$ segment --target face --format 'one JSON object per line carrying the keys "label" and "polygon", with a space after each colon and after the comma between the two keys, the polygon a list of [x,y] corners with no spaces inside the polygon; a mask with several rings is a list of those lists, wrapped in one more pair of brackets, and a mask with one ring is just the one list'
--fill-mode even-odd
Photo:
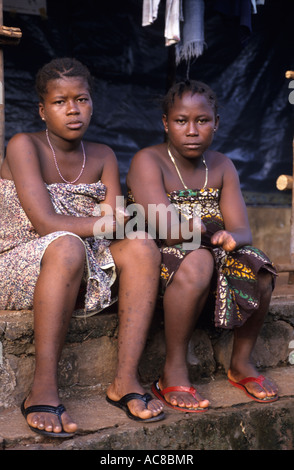
{"label": "face", "polygon": [[44,102],[39,104],[39,113],[41,118],[45,120],[48,130],[62,138],[70,140],[80,138],[84,135],[89,125],[92,112],[92,102],[87,81],[81,77],[65,77],[65,78],[50,80],[47,85],[47,92],[44,98]]}
{"label": "face", "polygon": [[218,117],[215,117],[214,109],[206,97],[200,94],[193,94],[190,92],[185,92],[181,98],[176,97],[173,105],[169,110],[168,115],[163,115],[163,122],[165,130],[167,134],[170,145],[175,154],[179,154],[186,158],[193,158],[201,156],[211,144],[213,139],[214,133],[218,126]]}

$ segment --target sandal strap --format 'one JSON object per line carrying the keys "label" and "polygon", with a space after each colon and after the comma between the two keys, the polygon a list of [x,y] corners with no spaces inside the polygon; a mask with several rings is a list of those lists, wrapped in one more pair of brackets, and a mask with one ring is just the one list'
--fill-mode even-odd
{"label": "sandal strap", "polygon": [[263,383],[265,379],[266,378],[262,375],[257,376],[259,377],[248,377],[244,379],[239,381],[238,383],[242,385],[245,385],[250,382],[253,382],[258,383],[263,389]]}
{"label": "sandal strap", "polygon": [[66,411],[66,408],[61,404],[57,406],[58,407],[47,405],[35,405],[24,408],[24,406],[22,406],[22,411],[24,416],[27,418],[28,414],[41,412],[44,413],[49,413],[57,415],[60,419],[62,414]]}
{"label": "sandal strap", "polygon": [[148,393],[145,393],[144,395],[137,393],[130,393],[125,395],[119,400],[120,404],[125,405],[127,405],[128,402],[134,399],[138,399],[142,401],[147,405],[149,401],[150,401],[154,398]]}
{"label": "sandal strap", "polygon": [[166,389],[160,390],[160,392],[163,396],[164,395],[171,392],[185,392],[189,393],[195,398],[196,393],[196,389],[194,387],[180,386],[171,386],[169,387],[164,388]]}

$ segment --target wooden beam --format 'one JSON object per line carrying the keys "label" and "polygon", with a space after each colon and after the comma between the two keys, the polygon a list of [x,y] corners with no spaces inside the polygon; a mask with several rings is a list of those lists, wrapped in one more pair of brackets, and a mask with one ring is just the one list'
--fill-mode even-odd
{"label": "wooden beam", "polygon": [[281,190],[281,191],[285,190],[292,189],[293,183],[293,176],[289,175],[280,175],[276,181],[276,185],[277,189]]}
{"label": "wooden beam", "polygon": [[286,71],[285,76],[287,77],[285,78],[291,79],[289,78],[294,79],[294,71]]}

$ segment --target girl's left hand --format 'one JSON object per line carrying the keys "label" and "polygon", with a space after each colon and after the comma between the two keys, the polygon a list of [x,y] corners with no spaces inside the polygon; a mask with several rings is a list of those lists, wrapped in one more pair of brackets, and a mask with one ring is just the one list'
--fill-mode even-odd
{"label": "girl's left hand", "polygon": [[214,233],[211,238],[211,242],[213,245],[217,245],[222,247],[225,251],[231,251],[235,250],[237,246],[237,242],[236,241],[231,233],[224,230]]}

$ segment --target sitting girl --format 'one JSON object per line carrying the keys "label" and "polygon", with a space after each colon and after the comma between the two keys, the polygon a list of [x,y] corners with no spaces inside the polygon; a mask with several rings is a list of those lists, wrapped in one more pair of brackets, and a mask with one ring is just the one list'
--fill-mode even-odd
{"label": "sitting girl", "polygon": [[[214,317],[215,326],[234,330],[234,343],[228,377],[231,384],[244,390],[254,400],[264,403],[277,400],[277,388],[270,380],[260,375],[251,361],[251,354],[268,309],[275,278],[275,269],[266,255],[250,245],[252,241],[245,204],[241,192],[237,172],[231,160],[221,153],[209,149],[219,124],[216,96],[207,85],[196,81],[186,81],[174,85],[166,95],[163,105],[163,123],[167,142],[141,149],[133,158],[127,178],[129,201],[142,205],[148,222],[151,207],[175,207],[175,213],[166,218],[167,236],[158,241],[162,255],[161,280],[165,321],[166,359],[162,377],[153,384],[153,392],[165,403],[179,410],[194,412],[205,411],[209,405],[208,400],[201,397],[190,383],[186,358],[188,344],[197,321],[212,290],[216,293]],[[189,249],[182,223],[177,238],[172,235],[172,226],[180,215],[187,217],[191,234],[194,221],[197,225],[197,210],[199,210],[202,224],[201,242],[198,249]],[[157,220],[157,234],[161,221],[158,213]]]}
{"label": "sitting girl", "polygon": [[[138,239],[107,240],[102,234],[116,232],[116,197],[121,194],[117,161],[113,151],[106,145],[81,140],[89,125],[92,113],[92,82],[88,69],[75,59],[55,59],[38,72],[36,84],[40,100],[39,113],[47,128],[39,132],[16,134],[8,144],[6,157],[1,168],[0,178],[0,309],[34,309],[35,359],[35,374],[31,392],[22,404],[22,412],[32,430],[53,437],[67,437],[77,430],[77,425],[68,415],[58,397],[57,367],[68,327],[81,288],[85,293],[82,299],[84,316],[99,312],[115,301],[118,287],[119,310],[118,362],[116,376],[107,393],[108,401],[127,412],[129,417],[146,422],[163,419],[162,404],[145,393],[137,378],[138,363],[144,347],[157,295],[160,264],[160,255],[154,241],[145,239],[144,234]],[[100,232],[96,228],[104,217]],[[99,208],[102,201],[104,213]]]}

